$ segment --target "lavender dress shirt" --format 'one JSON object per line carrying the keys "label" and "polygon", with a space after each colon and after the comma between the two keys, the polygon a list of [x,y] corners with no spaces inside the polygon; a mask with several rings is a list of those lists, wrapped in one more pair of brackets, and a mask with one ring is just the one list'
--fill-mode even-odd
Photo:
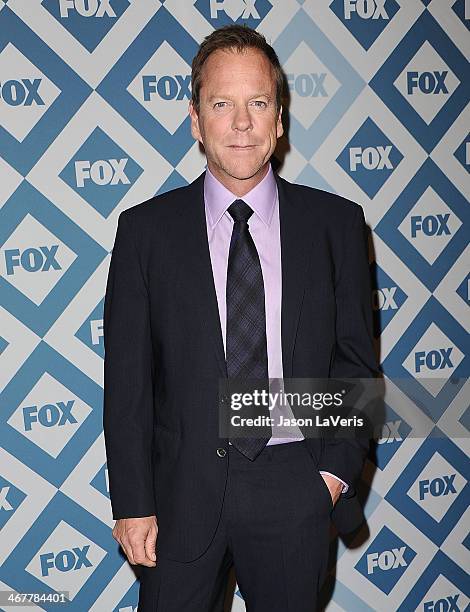
{"label": "lavender dress shirt", "polygon": [[[263,276],[265,296],[266,326],[268,365],[268,375],[270,379],[282,379],[283,375],[281,340],[281,297],[282,293],[281,252],[278,193],[277,186],[270,164],[268,171],[263,180],[242,198],[254,211],[249,221],[249,229],[259,255]],[[212,173],[206,168],[204,191],[206,222],[209,248],[223,340],[225,351],[226,341],[226,283],[229,247],[234,222],[227,210],[231,203],[238,198],[216,179]],[[273,434],[267,444],[270,445],[303,440],[304,436],[297,426],[289,428],[289,437],[276,436],[276,427],[272,426]],[[330,472],[319,471],[337,478],[343,483],[342,494],[348,490],[348,484]],[[276,416],[276,406],[272,412],[272,417]],[[286,434],[286,428],[282,428],[282,432]]]}

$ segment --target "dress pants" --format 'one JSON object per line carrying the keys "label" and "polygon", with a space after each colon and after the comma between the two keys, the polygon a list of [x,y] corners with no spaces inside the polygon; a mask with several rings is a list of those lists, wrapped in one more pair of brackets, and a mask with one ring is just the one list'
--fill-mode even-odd
{"label": "dress pants", "polygon": [[332,503],[329,490],[303,440],[281,444],[266,446],[258,457],[252,462],[230,445],[228,455],[228,478],[220,521],[210,546],[197,560],[185,563],[158,557],[158,535],[157,538],[157,567],[142,567],[138,612],[223,612],[223,605],[230,568],[234,565],[237,583],[248,612],[315,612],[320,588],[326,576],[329,547],[329,532]]}

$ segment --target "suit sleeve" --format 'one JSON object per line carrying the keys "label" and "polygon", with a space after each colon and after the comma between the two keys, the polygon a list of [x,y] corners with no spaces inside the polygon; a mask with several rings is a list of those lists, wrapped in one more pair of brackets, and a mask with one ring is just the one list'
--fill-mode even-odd
{"label": "suit sleeve", "polygon": [[[335,290],[336,302],[336,347],[330,373],[331,378],[366,378],[377,377],[379,373],[374,347],[370,274],[369,275],[367,236],[363,208],[356,204],[352,224],[345,237],[345,247],[337,277]],[[328,471],[348,484],[348,490],[341,495],[346,498],[355,495],[355,483],[359,479],[369,447],[369,440],[364,437],[343,439],[324,438],[324,445],[319,470]]]}
{"label": "suit sleeve", "polygon": [[104,343],[105,349],[103,422],[112,513],[114,519],[155,515],[152,462],[153,411],[153,374],[154,370],[151,337],[148,294],[128,214],[123,212],[119,215],[117,231],[111,258],[106,288],[104,307]]}

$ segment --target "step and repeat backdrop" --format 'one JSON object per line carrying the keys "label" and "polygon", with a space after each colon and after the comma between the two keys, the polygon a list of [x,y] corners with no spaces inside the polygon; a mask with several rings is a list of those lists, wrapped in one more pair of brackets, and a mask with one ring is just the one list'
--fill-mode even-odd
{"label": "step and repeat backdrop", "polygon": [[[0,423],[0,590],[23,592],[70,591],[69,611],[136,611],[139,582],[113,539],[102,425],[103,343],[103,301],[108,268],[119,212],[150,197],[192,181],[204,168],[205,160],[191,136],[188,115],[191,60],[204,36],[223,24],[240,23],[259,29],[275,47],[286,73],[289,92],[288,140],[279,143],[280,174],[290,180],[335,192],[361,204],[369,227],[376,337],[387,385],[387,423],[378,434],[363,473],[362,493],[368,525],[349,542],[333,540],[332,567],[324,592],[328,611],[465,611],[470,601],[469,427],[468,340],[470,289],[468,231],[469,215],[470,119],[468,75],[470,0],[0,0]],[[232,611],[246,609],[236,586]]]}

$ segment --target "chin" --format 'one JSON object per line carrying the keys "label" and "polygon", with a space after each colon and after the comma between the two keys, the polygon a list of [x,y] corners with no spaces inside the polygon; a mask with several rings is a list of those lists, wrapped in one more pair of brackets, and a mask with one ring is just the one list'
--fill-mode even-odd
{"label": "chin", "polygon": [[255,164],[251,163],[252,164],[239,164],[236,166],[231,167],[226,165],[226,172],[231,176],[239,180],[247,180],[251,178],[257,174],[261,170],[264,165],[263,163],[259,163]]}

